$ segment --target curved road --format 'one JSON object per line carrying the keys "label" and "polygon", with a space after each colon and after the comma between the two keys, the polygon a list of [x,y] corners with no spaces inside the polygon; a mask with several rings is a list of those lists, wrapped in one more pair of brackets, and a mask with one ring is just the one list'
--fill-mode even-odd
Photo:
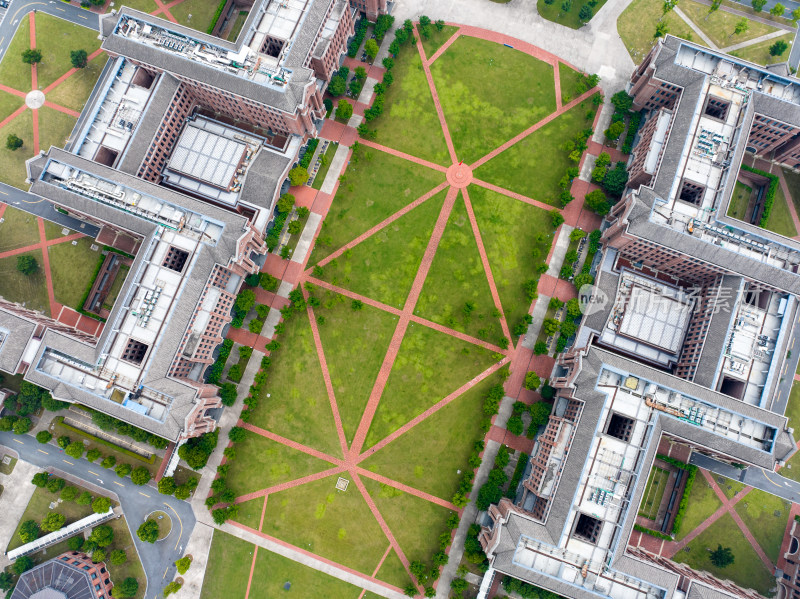
{"label": "curved road", "polygon": [[0,60],[3,57],[23,17],[34,10],[55,16],[76,24],[81,25],[99,32],[99,14],[66,3],[59,0],[12,0],[0,25]]}
{"label": "curved road", "polygon": [[[190,503],[160,494],[153,486],[135,486],[129,478],[121,479],[111,470],[107,470],[84,459],[74,459],[65,455],[56,444],[41,445],[31,435],[17,435],[7,432],[0,432],[0,444],[10,447],[19,454],[21,460],[42,468],[52,467],[113,492],[118,496],[147,577],[147,588],[146,599],[162,597],[162,588],[173,579],[176,571],[174,562],[181,557],[196,522]],[[171,515],[173,526],[171,532],[165,539],[154,544],[142,543],[136,535],[136,530],[147,514],[157,510],[163,511]]]}

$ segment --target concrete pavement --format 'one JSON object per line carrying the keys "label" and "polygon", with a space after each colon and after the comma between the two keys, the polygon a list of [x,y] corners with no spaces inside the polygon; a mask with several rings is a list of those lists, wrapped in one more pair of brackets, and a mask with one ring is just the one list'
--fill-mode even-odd
{"label": "concrete pavement", "polygon": [[[93,464],[84,459],[67,458],[56,444],[41,445],[31,435],[17,435],[7,432],[0,432],[0,444],[13,448],[20,455],[20,461],[15,469],[19,469],[22,462],[26,462],[36,470],[54,467],[80,479],[114,492],[119,498],[147,578],[147,599],[159,597],[164,586],[173,579],[176,569],[173,563],[182,556],[196,522],[190,503],[159,494],[153,486],[135,486],[129,478],[121,479],[111,470],[105,470],[98,464]],[[156,510],[164,511],[172,517],[173,527],[168,537],[154,544],[142,543],[136,535],[136,530],[148,514]],[[7,490],[0,501],[6,500]]]}
{"label": "concrete pavement", "polygon": [[[33,475],[40,470],[32,464],[19,460],[10,475],[0,474],[0,484],[5,489],[0,497],[0,513],[4,514],[0,521],[0,547],[7,547],[25,510],[36,487],[31,482]],[[0,571],[8,565],[9,561],[3,553],[0,557]],[[0,454],[8,453],[0,450]]]}

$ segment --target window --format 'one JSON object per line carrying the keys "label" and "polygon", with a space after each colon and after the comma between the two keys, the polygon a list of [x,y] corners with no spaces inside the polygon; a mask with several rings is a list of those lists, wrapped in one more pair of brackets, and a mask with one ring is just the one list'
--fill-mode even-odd
{"label": "window", "polygon": [[629,442],[632,434],[635,422],[633,419],[614,413],[613,413],[610,419],[606,432],[607,434],[624,442]]}
{"label": "window", "polygon": [[141,364],[145,356],[149,346],[133,339],[129,339],[128,343],[123,353],[122,359],[137,364]]}
{"label": "window", "polygon": [[713,96],[709,96],[706,104],[705,111],[704,111],[707,116],[724,121],[727,116],[730,104],[730,102]]}
{"label": "window", "polygon": [[580,513],[577,519],[574,531],[574,536],[593,544],[597,542],[602,526],[602,521],[590,516]]}

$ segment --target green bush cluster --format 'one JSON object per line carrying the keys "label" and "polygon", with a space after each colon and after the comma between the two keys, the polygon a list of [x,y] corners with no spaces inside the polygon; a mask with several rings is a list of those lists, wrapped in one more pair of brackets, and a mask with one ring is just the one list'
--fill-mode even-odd
{"label": "green bush cluster", "polygon": [[227,339],[221,344],[218,356],[214,363],[209,368],[206,374],[206,382],[210,384],[219,384],[222,373],[233,346],[233,340]]}
{"label": "green bush cluster", "polygon": [[563,599],[562,596],[552,592],[511,577],[505,576],[502,582],[503,588],[509,593],[515,593],[519,595],[524,599]]}
{"label": "green bush cluster", "polygon": [[153,447],[157,449],[164,449],[168,446],[169,442],[163,438],[136,427],[130,424],[112,417],[104,413],[80,406],[90,413],[93,421],[100,429],[107,432],[113,430],[122,435],[128,436],[139,442],[146,442]]}
{"label": "green bush cluster", "polygon": [[671,532],[673,535],[679,533],[682,519],[688,506],[689,497],[698,468],[694,465],[685,463],[665,455],[658,454],[657,458],[678,468],[686,471],[687,478],[683,494],[681,499],[673,522],[673,526]]}
{"label": "green bush cluster", "polygon": [[480,534],[481,528],[479,524],[474,523],[469,526],[465,540],[464,551],[464,557],[470,562],[476,565],[483,574],[488,570],[489,564],[487,557],[484,552],[478,538]]}
{"label": "green bush cluster", "polygon": [[319,138],[312,138],[308,143],[303,158],[299,161],[299,165],[307,169],[310,165],[311,160],[316,149],[319,143]]}
{"label": "green bush cluster", "polygon": [[180,458],[187,462],[188,465],[195,470],[202,469],[206,464],[209,457],[217,445],[219,433],[219,428],[214,431],[209,433],[205,433],[199,436],[190,438],[180,447],[178,451]]}
{"label": "green bush cluster", "polygon": [[[155,462],[155,455],[152,455],[148,458],[138,454],[124,447],[122,447],[104,439],[85,432],[64,422],[63,416],[59,416],[54,420],[60,425],[71,432],[87,439],[93,443],[103,445],[112,448],[116,451],[135,459],[151,464]],[[62,448],[66,451],[70,445],[74,445],[70,441],[69,437],[63,436],[58,439],[59,446],[66,443]],[[111,458],[115,460],[112,455],[105,459]],[[95,460],[100,456],[98,455]]]}
{"label": "green bush cluster", "polygon": [[392,26],[396,18],[387,14],[383,14],[378,16],[373,28],[373,32],[376,38],[379,43],[383,40],[386,34]]}
{"label": "green bush cluster", "polygon": [[349,45],[347,54],[349,58],[354,58],[357,56],[358,50],[366,35],[368,25],[368,21],[364,18],[360,18],[357,22],[355,28],[355,34]]}
{"label": "green bush cluster", "polygon": [[490,471],[487,482],[481,487],[476,498],[476,505],[479,510],[486,510],[492,504],[499,502],[503,495],[503,486],[508,482],[508,478],[503,469],[508,464],[509,458],[508,452],[505,446],[501,445],[495,460],[493,469]]}
{"label": "green bush cluster", "polygon": [[524,473],[526,467],[530,456],[522,452],[519,456],[518,461],[508,487],[503,496],[514,499],[516,492],[518,486]]}
{"label": "green bush cluster", "polygon": [[[277,246],[286,220],[291,211],[295,199],[293,195],[288,193],[282,195],[278,202],[278,213],[273,222],[272,227],[267,235],[266,240],[267,246],[270,252],[274,250]],[[286,207],[289,203],[291,199],[291,205],[288,210],[281,211],[282,207]]]}
{"label": "green bush cluster", "polygon": [[641,112],[632,112],[630,116],[628,129],[625,140],[622,147],[622,152],[626,154],[630,154],[632,150],[633,142],[636,134],[641,126],[642,118]]}

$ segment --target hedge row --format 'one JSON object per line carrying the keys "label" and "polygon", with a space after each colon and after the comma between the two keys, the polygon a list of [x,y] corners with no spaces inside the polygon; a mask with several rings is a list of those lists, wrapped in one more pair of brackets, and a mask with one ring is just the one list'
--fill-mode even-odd
{"label": "hedge row", "polygon": [[299,161],[299,165],[304,168],[308,169],[309,166],[314,153],[319,143],[319,138],[315,138],[310,140],[308,144],[303,158]]}
{"label": "hedge row", "polygon": [[212,384],[219,384],[223,370],[233,346],[233,341],[229,339],[225,339],[221,345],[217,359],[211,367],[206,378],[207,383]]}
{"label": "hedge row", "polygon": [[58,416],[55,421],[68,430],[76,433],[94,443],[102,444],[128,456],[139,460],[149,464],[154,464],[156,457],[154,453],[148,458],[134,452],[111,442],[91,434],[84,431],[64,422],[64,416]]}
{"label": "hedge row", "polygon": [[679,532],[682,519],[688,506],[689,497],[691,492],[692,486],[698,470],[696,466],[685,463],[665,455],[658,454],[657,458],[687,472],[687,479],[683,494],[675,517],[673,522],[673,526],[671,532],[673,535]]}
{"label": "hedge row", "polygon": [[503,496],[514,499],[517,487],[523,475],[530,456],[528,454],[522,453],[520,456],[510,482],[509,487]]}
{"label": "hedge row", "polygon": [[357,23],[355,29],[355,35],[348,47],[347,55],[351,58],[355,58],[358,52],[359,47],[363,41],[367,31],[368,25],[367,20],[362,18]]}
{"label": "hedge row", "polygon": [[742,169],[768,178],[770,182],[765,198],[761,218],[759,222],[759,227],[765,227],[770,215],[774,200],[775,195],[779,182],[779,178],[775,175],[769,173],[749,166],[745,164],[741,164]]}
{"label": "hedge row", "polygon": [[641,125],[642,117],[641,112],[632,112],[630,116],[629,124],[625,140],[621,151],[626,154],[630,154],[632,150],[633,142],[636,134]]}
{"label": "hedge row", "polygon": [[638,531],[663,540],[672,541],[673,539],[671,536],[649,528],[642,526],[638,524],[634,524],[634,529]]}
{"label": "hedge row", "polygon": [[213,31],[227,3],[227,0],[221,0],[218,6],[214,16],[210,24],[207,29],[207,34],[212,34]]}

